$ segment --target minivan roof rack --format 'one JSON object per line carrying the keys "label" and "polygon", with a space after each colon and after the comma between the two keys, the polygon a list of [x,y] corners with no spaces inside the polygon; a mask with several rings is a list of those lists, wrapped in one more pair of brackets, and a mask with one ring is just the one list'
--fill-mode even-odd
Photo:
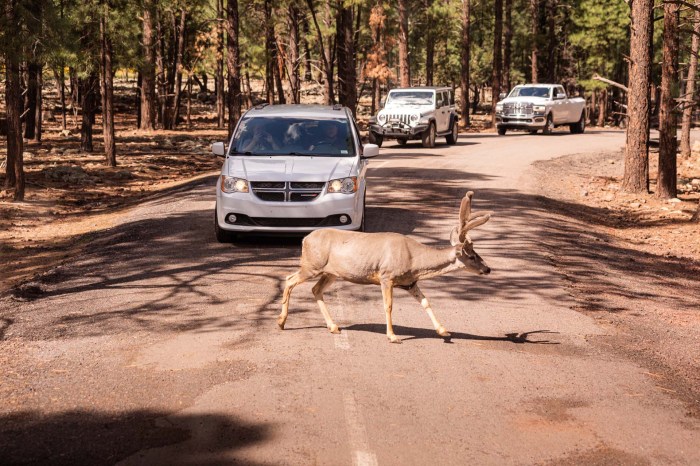
{"label": "minivan roof rack", "polygon": [[270,104],[266,102],[264,103],[259,104],[254,107],[256,109],[261,109],[269,105]]}
{"label": "minivan roof rack", "polygon": [[343,109],[343,105],[339,104],[334,104],[332,107],[333,110],[338,110],[338,111]]}

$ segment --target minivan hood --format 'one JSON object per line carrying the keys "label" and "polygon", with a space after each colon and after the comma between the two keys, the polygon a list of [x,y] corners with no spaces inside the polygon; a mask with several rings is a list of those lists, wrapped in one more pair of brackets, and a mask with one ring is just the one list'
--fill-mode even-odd
{"label": "minivan hood", "polygon": [[244,178],[250,181],[324,181],[351,176],[355,162],[355,157],[318,157],[296,156],[235,156],[228,159],[228,172],[229,176]]}

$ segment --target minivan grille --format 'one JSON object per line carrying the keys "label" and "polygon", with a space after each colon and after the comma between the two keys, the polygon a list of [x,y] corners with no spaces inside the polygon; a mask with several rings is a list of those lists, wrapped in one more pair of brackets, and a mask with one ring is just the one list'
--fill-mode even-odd
{"label": "minivan grille", "polygon": [[319,197],[325,186],[325,182],[300,182],[256,181],[250,183],[251,189],[255,196],[264,201],[271,202],[309,202]]}

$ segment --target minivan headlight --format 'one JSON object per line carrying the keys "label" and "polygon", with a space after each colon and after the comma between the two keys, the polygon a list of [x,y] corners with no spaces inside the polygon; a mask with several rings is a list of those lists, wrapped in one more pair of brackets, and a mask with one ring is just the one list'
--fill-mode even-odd
{"label": "minivan headlight", "polygon": [[357,177],[346,177],[348,178],[329,180],[327,192],[330,193],[338,193],[351,194],[357,192]]}
{"label": "minivan headlight", "polygon": [[247,180],[239,178],[222,175],[221,178],[221,188],[222,192],[228,193],[232,193],[239,192],[245,193],[249,192],[249,188]]}

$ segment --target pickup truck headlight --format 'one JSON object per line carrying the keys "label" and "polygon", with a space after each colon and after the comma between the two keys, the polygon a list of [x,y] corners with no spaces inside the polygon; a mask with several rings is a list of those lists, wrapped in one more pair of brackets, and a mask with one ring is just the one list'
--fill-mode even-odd
{"label": "pickup truck headlight", "polygon": [[546,110],[546,106],[542,105],[534,105],[533,107],[533,111],[536,112],[543,112]]}
{"label": "pickup truck headlight", "polygon": [[249,192],[249,188],[247,180],[239,178],[222,175],[221,178],[221,188],[222,192],[227,193],[231,193],[240,192],[245,193]]}
{"label": "pickup truck headlight", "polygon": [[348,178],[329,180],[327,192],[330,193],[338,193],[351,194],[357,192],[357,177],[346,177]]}
{"label": "pickup truck headlight", "polygon": [[496,113],[499,113],[503,112],[503,104],[496,104]]}
{"label": "pickup truck headlight", "polygon": [[387,117],[386,114],[380,113],[377,116],[377,120],[379,124],[383,125],[386,121]]}

